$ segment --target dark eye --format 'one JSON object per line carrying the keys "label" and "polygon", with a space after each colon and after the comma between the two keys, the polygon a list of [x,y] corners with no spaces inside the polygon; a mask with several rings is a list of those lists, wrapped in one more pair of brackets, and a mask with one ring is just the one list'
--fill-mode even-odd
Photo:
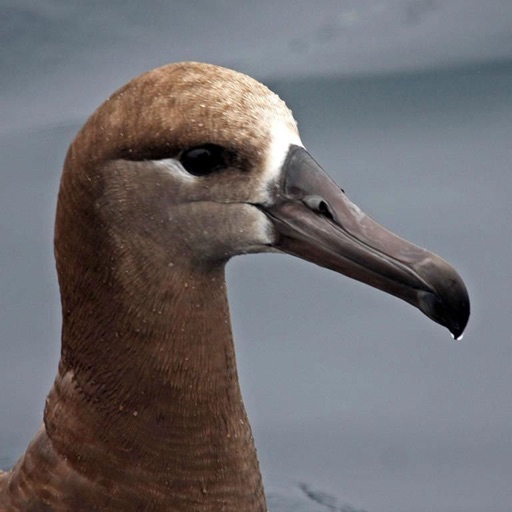
{"label": "dark eye", "polygon": [[183,151],[180,157],[180,160],[184,168],[191,174],[197,176],[203,176],[227,167],[227,152],[223,147],[212,144],[207,144],[195,147]]}

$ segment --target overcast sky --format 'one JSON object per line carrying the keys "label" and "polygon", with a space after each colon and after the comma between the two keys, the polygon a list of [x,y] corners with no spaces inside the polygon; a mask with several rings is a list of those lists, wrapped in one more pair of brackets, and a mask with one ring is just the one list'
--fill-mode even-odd
{"label": "overcast sky", "polygon": [[302,76],[372,74],[401,70],[418,70],[512,58],[512,2],[505,0],[293,0],[246,2],[237,0],[151,1],[144,2],[113,0],[108,2],[71,0],[2,0],[0,64],[2,70],[0,96],[5,101],[6,115],[2,115],[2,129],[10,131],[30,125],[57,123],[65,119],[83,119],[112,91],[134,76],[156,66],[178,60],[199,60],[221,64],[241,70],[261,79]]}
{"label": "overcast sky", "polygon": [[233,67],[268,82],[294,109],[306,146],[356,203],[387,227],[446,258],[458,269],[468,284],[474,310],[464,342],[454,343],[445,330],[399,300],[294,258],[274,255],[239,257],[228,266],[228,283],[243,391],[274,512],[327,510],[307,499],[296,483],[331,496],[339,508],[344,502],[367,512],[509,512],[512,501],[512,402],[512,346],[509,331],[512,247],[512,166],[512,2],[495,0],[279,1],[102,2],[2,1],[0,60],[0,148],[3,160],[0,181],[0,466],[8,467],[22,453],[41,420],[44,399],[55,375],[59,349],[60,311],[52,244],[55,201],[62,160],[75,132],[98,104],[128,79],[157,65],[180,60],[204,60]]}

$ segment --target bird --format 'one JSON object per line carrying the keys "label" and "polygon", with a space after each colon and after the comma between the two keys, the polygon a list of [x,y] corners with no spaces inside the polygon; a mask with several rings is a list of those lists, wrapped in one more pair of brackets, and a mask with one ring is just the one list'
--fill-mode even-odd
{"label": "bird", "polygon": [[390,233],[358,208],[309,153],[302,142],[293,114],[278,96],[261,83],[237,71],[206,63],[180,62],[153,69],[127,83],[105,101],[85,123],[69,147],[64,164],[57,204],[54,245],[62,308],[61,354],[56,377],[45,403],[43,423],[23,455],[10,471],[0,473],[0,512],[126,511],[264,512],[267,508],[255,445],[240,391],[226,289],[225,266],[232,257],[250,253],[287,253],[368,284],[408,302],[459,339],[468,321],[470,310],[467,288],[455,269],[438,256]]}

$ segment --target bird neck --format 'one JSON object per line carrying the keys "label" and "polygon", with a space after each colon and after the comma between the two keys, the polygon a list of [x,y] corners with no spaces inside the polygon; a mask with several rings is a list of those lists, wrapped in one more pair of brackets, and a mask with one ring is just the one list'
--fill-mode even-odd
{"label": "bird neck", "polygon": [[[148,500],[173,510],[224,511],[266,511],[260,473],[252,435],[240,393],[229,315],[223,264],[193,272],[167,264],[162,270],[162,261],[152,261],[139,272],[128,266],[111,264],[107,269],[80,265],[70,257],[59,265],[63,311],[62,351],[58,375],[48,399],[45,414],[46,431],[54,448],[75,470],[91,481],[100,482],[108,495],[113,487],[119,491],[120,509],[131,510],[123,500],[137,488],[137,500],[146,495]],[[72,290],[63,287],[61,283],[72,283]]]}

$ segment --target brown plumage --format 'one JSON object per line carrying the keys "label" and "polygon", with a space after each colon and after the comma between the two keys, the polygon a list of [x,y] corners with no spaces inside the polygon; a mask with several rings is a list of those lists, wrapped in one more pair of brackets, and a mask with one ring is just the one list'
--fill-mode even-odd
{"label": "brown plumage", "polygon": [[[238,253],[284,250],[362,280],[401,297],[422,309],[429,317],[458,331],[464,328],[469,308],[460,279],[441,259],[409,244],[408,257],[417,259],[391,265],[389,272],[377,269],[385,277],[363,276],[360,270],[351,273],[347,264],[323,253],[346,213],[335,201],[349,203],[339,190],[322,195],[328,216],[316,198],[330,184],[310,161],[296,159],[304,154],[292,115],[281,100],[264,86],[239,73],[206,64],[184,63],[162,67],[139,77],[120,89],[92,115],[69,148],[60,188],[55,231],[55,248],[63,314],[61,361],[55,383],[47,398],[43,425],[21,459],[10,472],[0,475],[0,511],[143,511],[260,512],[267,509],[253,440],[239,388],[224,277],[225,262]],[[186,149],[212,144],[223,148],[223,168],[202,176],[190,176],[179,162]],[[300,166],[309,165],[316,184],[291,183],[286,176],[288,166]],[[320,230],[325,243],[310,240],[307,229],[294,227],[296,218]],[[450,290],[437,291],[433,270],[450,274]],[[432,297],[440,298],[444,310],[434,309]]]}

